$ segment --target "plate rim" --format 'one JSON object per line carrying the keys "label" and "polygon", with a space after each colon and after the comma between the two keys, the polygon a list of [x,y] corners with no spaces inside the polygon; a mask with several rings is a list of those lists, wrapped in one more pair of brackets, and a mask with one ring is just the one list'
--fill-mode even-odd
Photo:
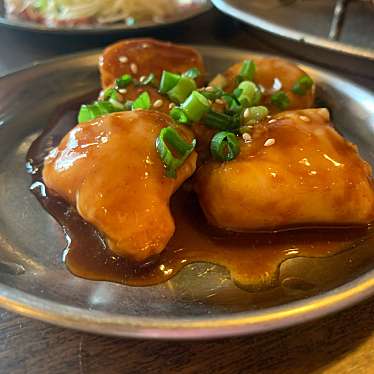
{"label": "plate rim", "polygon": [[[33,22],[15,18],[13,19],[6,16],[5,9],[2,15],[0,12],[0,26],[23,31],[31,31],[37,33],[59,34],[70,35],[82,34],[90,35],[123,33],[125,32],[132,33],[171,26],[186,21],[204,14],[213,8],[212,4],[209,0],[205,0],[205,4],[200,5],[197,9],[191,11],[183,15],[183,13],[177,18],[173,18],[168,21],[157,23],[151,21],[147,21],[134,25],[127,25],[123,23],[119,23],[109,24],[104,27],[87,26],[76,28],[78,27],[51,27]],[[4,6],[4,1],[0,0],[0,6]]]}
{"label": "plate rim", "polygon": [[[202,339],[246,335],[283,328],[309,321],[344,309],[374,295],[374,269],[371,269],[353,280],[335,288],[317,295],[278,306],[244,312],[233,313],[228,316],[214,317],[178,318],[136,317],[70,306],[30,294],[0,283],[0,306],[16,313],[60,326],[90,332],[115,336],[128,337],[162,339]],[[33,70],[42,69],[66,61],[82,58],[97,58],[101,50],[97,49],[53,58],[42,62],[38,62],[0,77],[0,87],[2,82],[20,74],[26,74]],[[216,55],[223,52],[235,55],[251,54],[261,56],[271,56],[271,54],[255,52],[250,50],[222,47],[199,45],[192,45],[207,54]],[[369,90],[324,69],[293,59],[289,59],[300,63],[303,66],[318,70],[318,74],[327,75],[344,83],[354,86],[373,99],[373,95]]]}
{"label": "plate rim", "polygon": [[246,12],[224,0],[211,0],[214,6],[222,12],[230,16],[265,32],[270,33],[280,38],[287,39],[315,47],[319,47],[337,53],[366,59],[370,60],[374,60],[374,50],[363,48],[340,42],[330,40],[307,33],[304,33],[291,28],[285,27]]}

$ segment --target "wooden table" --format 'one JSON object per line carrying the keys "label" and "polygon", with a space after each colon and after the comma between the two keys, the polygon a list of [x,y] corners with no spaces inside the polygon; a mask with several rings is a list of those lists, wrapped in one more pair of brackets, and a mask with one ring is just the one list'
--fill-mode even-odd
{"label": "wooden table", "polygon": [[[33,373],[37,374],[52,373],[106,373],[230,373],[312,373],[365,374],[374,373],[374,298],[350,309],[320,320],[274,332],[247,337],[209,341],[171,342],[122,339],[98,336],[62,329],[0,310],[0,373]],[[81,38],[77,37],[58,37],[0,29],[0,76],[35,61],[66,53],[92,48],[101,47],[118,38],[118,36]],[[173,29],[172,34],[166,30],[155,32],[152,36],[181,42],[225,45],[274,52],[274,48],[259,41],[241,25],[213,12]],[[361,81],[372,88],[373,82]]]}
{"label": "wooden table", "polygon": [[6,312],[0,312],[0,372],[13,374],[24,373],[34,374],[49,373],[57,374],[94,373],[130,373],[134,374],[161,373],[225,373],[229,374],[266,373],[278,374],[285,373],[369,374],[374,372],[374,298],[350,309],[317,321],[279,331],[247,337],[207,341],[176,342],[150,341],[113,338],[86,334],[55,327]]}

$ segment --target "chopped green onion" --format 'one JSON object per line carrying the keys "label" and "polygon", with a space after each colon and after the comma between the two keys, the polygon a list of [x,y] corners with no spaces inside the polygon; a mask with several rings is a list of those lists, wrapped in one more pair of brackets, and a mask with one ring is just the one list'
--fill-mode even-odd
{"label": "chopped green onion", "polygon": [[211,110],[210,109],[202,119],[203,124],[204,124],[208,127],[221,130],[234,130],[240,127],[240,120],[238,116],[232,116],[222,113],[216,112]]}
{"label": "chopped green onion", "polygon": [[174,87],[175,87],[181,78],[180,74],[175,74],[164,70],[162,74],[159,89],[160,92],[165,94],[169,91]]}
{"label": "chopped green onion", "polygon": [[261,98],[261,94],[260,90],[256,84],[252,82],[248,81],[244,81],[239,84],[239,86],[234,90],[234,94],[238,99],[238,100],[242,106],[247,107],[252,106],[257,104]]}
{"label": "chopped green onion", "polygon": [[110,98],[109,98],[108,102],[117,110],[115,111],[120,111],[124,110],[124,105],[120,102],[112,97]]}
{"label": "chopped green onion", "polygon": [[124,110],[128,110],[128,111],[132,110],[133,101],[132,100],[128,100],[122,105],[124,106]]}
{"label": "chopped green onion", "polygon": [[201,94],[208,99],[213,101],[222,97],[223,94],[224,96],[224,92],[222,89],[215,87],[210,87],[213,89],[208,91],[205,89],[203,89],[199,90],[200,95]]}
{"label": "chopped green onion", "polygon": [[159,135],[156,140],[156,148],[164,165],[166,169],[166,176],[170,178],[176,178],[176,172],[178,168],[182,165],[195,148],[197,140],[193,139],[191,144],[185,141],[185,140],[178,132],[175,128],[171,127],[167,127],[162,129]]}
{"label": "chopped green onion", "polygon": [[109,88],[105,90],[103,96],[103,100],[109,100],[111,98],[118,99],[118,93],[116,89],[112,88]]}
{"label": "chopped green onion", "polygon": [[96,114],[94,114],[90,107],[90,105],[82,105],[79,112],[78,117],[78,123],[81,123],[86,122],[92,119],[96,118]]}
{"label": "chopped green onion", "polygon": [[256,91],[253,101],[252,105],[258,105],[260,103],[262,96],[261,90],[260,90],[259,86],[256,86]]}
{"label": "chopped green onion", "polygon": [[78,117],[78,121],[79,123],[86,122],[101,116],[110,113],[118,111],[115,109],[111,103],[103,101],[98,101],[93,104],[87,105],[82,105],[79,112]]}
{"label": "chopped green onion", "polygon": [[237,98],[239,98],[243,92],[243,89],[242,89],[238,87],[233,90],[233,95]]}
{"label": "chopped green onion", "polygon": [[175,102],[182,103],[191,93],[193,91],[196,89],[196,84],[194,80],[186,77],[182,76],[179,80],[177,84],[170,90],[167,93],[167,94],[171,100]]}
{"label": "chopped green onion", "polygon": [[258,122],[265,118],[269,113],[268,109],[264,106],[253,106],[255,107],[246,108],[243,112],[242,119],[244,124],[247,125],[253,124]]}
{"label": "chopped green onion", "polygon": [[146,91],[144,91],[133,101],[132,106],[132,110],[139,109],[144,109],[144,110],[152,108],[151,107],[151,100],[148,92]]}
{"label": "chopped green onion", "polygon": [[244,60],[242,64],[241,69],[238,76],[236,77],[236,81],[239,83],[245,80],[251,81],[253,80],[256,69],[256,67],[255,63],[251,60]]}
{"label": "chopped green onion", "polygon": [[116,111],[116,109],[110,102],[102,101],[97,101],[91,106],[93,106],[99,110],[100,111],[100,115],[111,113]]}
{"label": "chopped green onion", "polygon": [[240,145],[238,140],[235,134],[226,131],[222,131],[214,135],[211,141],[210,146],[211,153],[214,159],[218,161],[230,161],[235,159],[240,152]]}
{"label": "chopped green onion", "polygon": [[195,122],[199,121],[202,117],[208,110],[210,106],[209,101],[200,93],[194,90],[189,97],[182,103],[181,108],[186,114],[190,120]]}
{"label": "chopped green onion", "polygon": [[201,73],[200,70],[195,67],[192,68],[183,73],[183,76],[193,79],[195,79],[200,76]]}
{"label": "chopped green onion", "polygon": [[133,80],[132,76],[128,74],[125,74],[120,77],[121,78],[116,79],[115,84],[116,89],[123,89],[127,87]]}
{"label": "chopped green onion", "polygon": [[312,79],[309,76],[305,75],[304,75],[297,80],[292,89],[292,92],[296,94],[301,96],[305,95],[308,90],[312,87],[314,83]]}
{"label": "chopped green onion", "polygon": [[282,91],[278,91],[271,96],[271,102],[281,110],[284,110],[289,106],[290,102],[290,101],[286,93]]}
{"label": "chopped green onion", "polygon": [[189,119],[187,115],[184,111],[184,110],[178,107],[173,107],[169,114],[172,118],[176,121],[180,123],[185,124],[189,123]]}

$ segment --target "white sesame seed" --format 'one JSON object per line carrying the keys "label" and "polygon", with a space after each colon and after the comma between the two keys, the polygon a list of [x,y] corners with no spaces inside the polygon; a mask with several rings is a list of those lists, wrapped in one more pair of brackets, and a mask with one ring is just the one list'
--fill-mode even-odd
{"label": "white sesame seed", "polygon": [[212,100],[208,100],[210,106],[211,105],[213,104]]}
{"label": "white sesame seed", "polygon": [[250,134],[248,133],[243,133],[242,136],[243,140],[247,143],[247,142],[251,142],[252,138]]}
{"label": "white sesame seed", "polygon": [[143,75],[143,76],[140,77],[139,80],[142,84],[143,83],[147,77]]}
{"label": "white sesame seed", "polygon": [[121,89],[120,89],[117,91],[121,94],[126,94],[127,93],[127,89],[123,88]]}
{"label": "white sesame seed", "polygon": [[277,122],[276,121],[276,119],[272,119],[268,121],[269,124]]}
{"label": "white sesame seed", "polygon": [[126,56],[119,56],[118,59],[120,63],[127,63],[128,61],[128,57]]}
{"label": "white sesame seed", "polygon": [[308,117],[303,115],[301,115],[300,114],[299,119],[305,122],[309,122],[312,120]]}
{"label": "white sesame seed", "polygon": [[215,103],[221,105],[226,104],[224,103],[226,102],[221,99],[217,99],[216,98]]}
{"label": "white sesame seed", "polygon": [[264,144],[265,147],[268,147],[274,144],[275,144],[275,140],[274,138],[270,138],[266,140]]}
{"label": "white sesame seed", "polygon": [[171,102],[168,107],[170,108],[168,109],[173,109],[175,107],[175,103]]}
{"label": "white sesame seed", "polygon": [[138,68],[136,64],[135,63],[131,63],[130,65],[130,69],[133,74],[137,74],[138,72]]}
{"label": "white sesame seed", "polygon": [[243,114],[244,118],[246,118],[246,119],[250,116],[250,112],[249,108],[246,108]]}
{"label": "white sesame seed", "polygon": [[215,89],[211,86],[207,86],[205,89],[205,91],[209,92],[213,92],[214,90]]}
{"label": "white sesame seed", "polygon": [[156,108],[158,108],[162,106],[163,104],[163,100],[159,99],[157,100],[153,103],[153,107]]}

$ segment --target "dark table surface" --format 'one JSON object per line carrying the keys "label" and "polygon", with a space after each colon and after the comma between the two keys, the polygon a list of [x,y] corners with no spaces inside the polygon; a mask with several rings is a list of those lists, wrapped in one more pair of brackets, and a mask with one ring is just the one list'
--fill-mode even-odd
{"label": "dark table surface", "polygon": [[[127,373],[254,373],[350,373],[361,374],[374,373],[374,298],[352,308],[316,321],[274,332],[247,337],[195,342],[163,342],[112,338],[87,334],[60,328],[26,318],[0,309],[0,373]],[[122,35],[100,36],[68,36],[46,35],[0,28],[0,76],[35,62],[64,54],[102,47],[118,39]],[[140,34],[134,36],[151,36],[178,42],[222,45],[286,55],[291,55],[280,49],[281,44],[264,42],[254,31],[212,10],[207,14],[179,26]],[[374,85],[373,81],[342,72],[340,73],[372,89]]]}

